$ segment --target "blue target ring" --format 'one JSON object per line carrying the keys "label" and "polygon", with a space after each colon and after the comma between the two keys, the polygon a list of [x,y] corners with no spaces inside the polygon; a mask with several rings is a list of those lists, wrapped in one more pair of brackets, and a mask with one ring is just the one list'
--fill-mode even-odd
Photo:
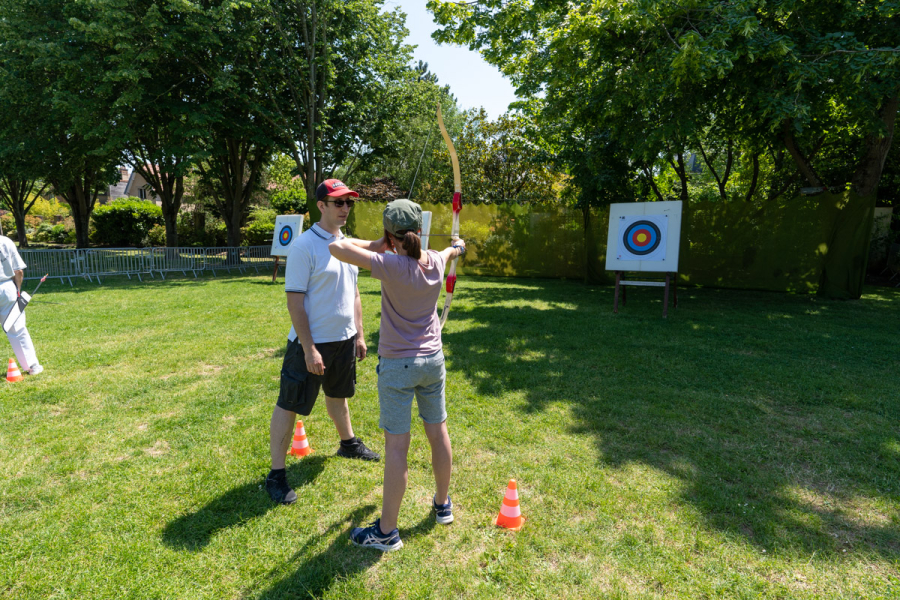
{"label": "blue target ring", "polygon": [[623,247],[632,254],[637,256],[646,255],[651,253],[658,248],[661,240],[661,232],[656,224],[647,220],[641,220],[633,223],[626,230],[623,236]]}
{"label": "blue target ring", "polygon": [[289,225],[285,225],[282,229],[279,235],[279,241],[282,246],[286,246],[290,244],[293,237],[293,233],[292,229]]}

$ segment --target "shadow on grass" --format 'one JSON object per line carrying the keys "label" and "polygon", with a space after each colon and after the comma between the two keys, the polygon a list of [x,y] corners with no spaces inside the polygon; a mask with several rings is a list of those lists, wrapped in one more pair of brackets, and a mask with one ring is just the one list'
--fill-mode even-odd
{"label": "shadow on grass", "polygon": [[[524,419],[560,402],[568,406],[572,432],[592,439],[601,464],[617,467],[640,462],[683,482],[683,502],[699,510],[708,526],[765,548],[791,549],[806,553],[876,552],[896,559],[900,554],[900,530],[895,512],[900,495],[900,403],[889,373],[900,373],[895,333],[900,293],[868,289],[870,301],[844,302],[761,292],[681,289],[679,308],[661,320],[661,291],[630,289],[628,307],[612,314],[612,289],[561,282],[519,281],[501,289],[467,288],[444,331],[444,342],[451,352],[448,369],[461,371],[483,396],[514,393],[523,398]],[[454,332],[453,318],[476,324]],[[503,340],[506,352],[498,352],[498,340]]]}
{"label": "shadow on grass", "polygon": [[[264,515],[276,506],[270,499],[260,481],[254,481],[233,489],[213,500],[195,512],[179,517],[167,525],[162,532],[162,540],[168,546],[175,549],[194,552],[202,550],[208,545],[217,532],[240,524],[254,518]],[[319,476],[328,457],[322,456],[311,456],[287,466],[288,479],[294,489],[310,484]]]}
{"label": "shadow on grass", "polygon": [[[370,504],[357,509],[345,518],[332,524],[322,535],[311,538],[304,547],[297,551],[292,559],[271,574],[267,578],[275,577],[278,571],[283,571],[302,559],[321,538],[337,534],[333,542],[326,548],[300,564],[293,573],[284,577],[259,595],[259,599],[271,600],[287,598],[319,598],[327,592],[338,578],[345,579],[369,568],[384,557],[381,551],[358,547],[352,544],[348,538],[353,527],[366,526],[378,507]],[[406,545],[416,538],[429,533],[435,526],[434,516],[429,510],[427,515],[414,527],[401,531],[402,539]]]}

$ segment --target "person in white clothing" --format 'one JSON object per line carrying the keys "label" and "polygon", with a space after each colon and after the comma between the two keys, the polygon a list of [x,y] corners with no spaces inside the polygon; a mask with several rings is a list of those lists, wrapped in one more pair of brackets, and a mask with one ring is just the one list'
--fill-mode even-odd
{"label": "person in white clothing", "polygon": [[342,239],[341,227],[345,225],[357,194],[337,179],[329,179],[318,185],[316,198],[322,219],[313,225],[292,244],[287,260],[284,283],[292,325],[281,372],[280,392],[270,423],[271,472],[267,475],[265,485],[271,499],[279,504],[292,504],[298,497],[286,480],[285,461],[297,415],[309,415],[321,390],[324,394],[327,411],[340,437],[340,445],[336,454],[341,457],[371,461],[380,461],[380,455],[370,449],[354,434],[347,399],[355,395],[356,360],[363,360],[368,352],[363,333],[361,301],[357,287],[358,268],[331,257],[327,246],[336,239]]}
{"label": "person in white clothing", "polygon": [[[0,322],[5,319],[15,305],[20,294],[26,266],[12,240],[4,236],[0,236]],[[31,337],[26,327],[26,316],[24,312],[7,334],[8,339],[20,364],[24,373],[35,375],[43,371],[43,367],[39,364]]]}

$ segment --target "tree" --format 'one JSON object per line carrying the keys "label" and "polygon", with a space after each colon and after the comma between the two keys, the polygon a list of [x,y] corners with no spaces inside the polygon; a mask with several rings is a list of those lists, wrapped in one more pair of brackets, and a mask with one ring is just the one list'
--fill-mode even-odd
{"label": "tree", "polygon": [[277,214],[302,214],[307,212],[307,200],[302,181],[296,173],[296,166],[292,158],[279,152],[271,162],[265,176],[266,186],[269,192],[269,202]]}
{"label": "tree", "polygon": [[[407,33],[400,11],[380,12],[382,0],[269,0],[261,4],[267,11],[267,23],[277,35],[277,43],[257,66],[261,88],[267,91],[267,107],[272,115],[271,122],[288,142],[281,148],[294,159],[308,198],[312,198],[319,183],[340,171],[341,177],[349,179],[379,156],[390,151],[391,131],[409,115],[409,86],[416,80],[416,72],[408,66],[413,49],[402,42]],[[318,210],[314,203],[309,203],[312,220],[318,220]]]}
{"label": "tree", "polygon": [[[465,173],[466,201],[480,203],[510,203],[531,204],[557,201],[562,176],[548,167],[540,148],[528,138],[529,124],[526,118],[508,114],[500,116],[496,121],[490,121],[484,109],[463,112],[455,123],[448,124],[448,131],[459,130],[453,141],[460,161],[460,170]],[[419,196],[423,201],[448,202],[452,200],[453,183],[448,150],[441,140],[433,150],[436,160],[428,180],[423,182]]]}
{"label": "tree", "polygon": [[[428,5],[444,28],[435,38],[481,48],[486,58],[510,75],[522,96],[542,95],[541,114],[557,123],[564,115],[585,130],[608,130],[625,148],[630,158],[654,174],[654,163],[662,156],[681,181],[681,198],[687,197],[686,153],[697,133],[714,131],[719,145],[743,148],[749,171],[767,147],[775,163],[790,164],[808,185],[850,190],[846,205],[847,216],[833,233],[820,289],[844,297],[859,297],[876,187],[891,143],[900,95],[900,35],[898,2],[835,2],[827,4],[786,0],[721,3],[710,0],[688,3],[643,2],[535,3],[524,0],[490,0],[462,3],[431,0]],[[849,150],[839,162],[824,163],[823,145],[844,146]],[[859,223],[852,231],[845,224]]]}
{"label": "tree", "polygon": [[17,236],[20,248],[28,248],[28,242],[26,232],[25,217],[49,184],[40,179],[42,175],[40,167],[41,152],[46,150],[42,141],[34,132],[31,120],[22,121],[17,118],[25,112],[26,107],[21,106],[23,100],[27,102],[28,96],[15,95],[10,99],[7,95],[11,90],[7,87],[0,90],[5,96],[0,100],[0,206],[12,212],[16,225]]}
{"label": "tree", "polygon": [[20,154],[28,164],[22,168],[52,185],[53,190],[67,202],[74,218],[77,247],[87,247],[90,217],[99,193],[118,176],[114,152],[107,145],[112,125],[106,117],[109,98],[92,84],[101,80],[107,54],[102,46],[92,42],[85,34],[85,24],[91,21],[93,13],[88,4],[65,2],[61,0],[31,0],[24,2],[4,0],[0,4],[0,60],[3,72],[1,97],[9,98],[18,90],[29,90],[20,102],[14,103],[10,118],[32,125],[40,149]]}
{"label": "tree", "polygon": [[[210,178],[226,177],[226,181],[216,186],[232,240],[238,240],[240,225],[236,225],[232,209],[246,214],[245,202],[234,197],[235,177],[243,181],[245,165],[233,166],[233,142],[216,139],[228,118],[241,118],[242,110],[247,108],[247,89],[252,90],[256,84],[250,74],[248,58],[234,53],[236,47],[258,55],[265,46],[251,6],[234,2],[180,3],[158,3],[151,0],[105,0],[97,3],[99,14],[89,29],[98,43],[104,43],[110,52],[111,67],[104,82],[116,96],[109,116],[116,122],[117,138],[124,141],[123,161],[144,177],[161,204],[166,230],[166,244],[171,247],[178,246],[177,219],[185,191],[184,178],[203,159],[216,161],[216,169],[202,168]],[[229,102],[225,89],[234,94],[234,102]]]}
{"label": "tree", "polygon": [[267,92],[260,77],[260,67],[271,47],[271,33],[259,6],[224,2],[216,14],[215,32],[218,38],[218,45],[204,57],[205,62],[197,61],[208,83],[203,92],[202,104],[209,119],[201,134],[203,150],[196,167],[201,176],[201,183],[208,191],[216,211],[225,221],[229,246],[239,246],[241,242],[241,228],[245,225],[252,199],[261,190],[263,169],[273,155],[276,146],[285,145],[288,141],[274,125],[273,115],[266,106]]}

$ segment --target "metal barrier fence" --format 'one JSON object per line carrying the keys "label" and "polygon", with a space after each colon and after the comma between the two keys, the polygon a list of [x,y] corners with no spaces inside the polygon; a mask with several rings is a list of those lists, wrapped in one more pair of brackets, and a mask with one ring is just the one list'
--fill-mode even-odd
{"label": "metal barrier fence", "polygon": [[61,281],[65,279],[72,285],[72,277],[81,277],[83,272],[80,260],[81,255],[79,250],[72,250],[20,249],[19,252],[27,266],[25,273],[25,279],[39,279],[45,274],[49,274],[51,278],[57,278]]}
{"label": "metal barrier fence", "polygon": [[19,249],[20,254],[27,266],[25,280],[39,279],[46,274],[61,281],[66,280],[73,286],[72,277],[79,277],[102,284],[101,277],[123,275],[129,278],[136,276],[141,282],[143,274],[153,277],[158,273],[164,280],[167,273],[180,272],[186,276],[189,270],[195,277],[207,271],[216,277],[216,271],[237,269],[242,274],[251,267],[259,274],[259,267],[268,267],[274,264],[270,246],[236,247],[211,247],[108,248],[49,250]]}
{"label": "metal barrier fence", "polygon": [[90,280],[95,276],[99,285],[101,276],[105,277],[119,275],[126,275],[130,280],[133,274],[142,282],[141,275],[151,275],[151,266],[152,262],[149,252],[145,249],[113,248],[109,249],[86,249],[81,251],[83,258],[82,264],[83,276]]}
{"label": "metal barrier fence", "polygon": [[171,248],[149,248],[151,259],[151,274],[156,271],[165,280],[165,273],[180,272],[186,276],[189,270],[197,278],[198,272],[202,272],[205,267],[205,248],[199,247],[179,247]]}

